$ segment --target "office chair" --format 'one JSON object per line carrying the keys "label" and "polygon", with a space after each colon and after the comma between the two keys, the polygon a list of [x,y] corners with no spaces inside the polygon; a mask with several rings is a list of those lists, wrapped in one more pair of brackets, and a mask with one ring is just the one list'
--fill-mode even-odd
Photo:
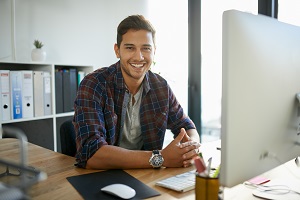
{"label": "office chair", "polygon": [[61,152],[66,155],[72,156],[74,157],[76,153],[76,141],[75,139],[76,135],[74,127],[72,123],[72,119],[70,119],[66,121],[60,126],[60,132],[61,148]]}

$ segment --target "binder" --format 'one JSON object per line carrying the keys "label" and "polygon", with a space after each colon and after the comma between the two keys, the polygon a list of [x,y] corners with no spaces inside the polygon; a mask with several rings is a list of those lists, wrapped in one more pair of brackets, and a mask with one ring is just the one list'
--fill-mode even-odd
{"label": "binder", "polygon": [[77,70],[75,69],[64,69],[63,72],[63,104],[64,112],[69,112],[74,111],[74,101],[76,97],[78,81],[77,80]]}
{"label": "binder", "polygon": [[56,113],[63,113],[63,82],[62,78],[63,74],[62,76],[63,71],[59,69],[58,68],[55,72],[55,95],[56,109]]}
{"label": "binder", "polygon": [[0,100],[2,119],[2,121],[6,121],[11,119],[11,102],[10,96],[11,98],[10,85],[10,71],[8,70],[0,70],[0,92],[1,96]]}
{"label": "binder", "polygon": [[52,113],[52,109],[51,94],[51,77],[50,72],[46,72],[45,70],[43,78],[43,90],[44,106],[43,104],[44,110],[44,115],[51,115]]}
{"label": "binder", "polygon": [[23,118],[29,118],[34,116],[33,99],[33,71],[29,70],[23,70],[22,72],[21,70],[22,76],[22,108]]}
{"label": "binder", "polygon": [[74,103],[76,96],[78,85],[78,80],[77,69],[70,69],[70,107],[70,111],[74,111]]}
{"label": "binder", "polygon": [[70,88],[71,90],[70,83],[70,74],[69,70],[64,69],[63,72],[63,111],[65,112],[69,112],[71,111],[70,107],[71,109],[70,98],[71,100],[70,95]]}
{"label": "binder", "polygon": [[22,118],[22,72],[20,71],[10,71],[10,79],[11,97],[11,103],[12,107],[11,114],[11,119],[18,119]]}
{"label": "binder", "polygon": [[42,71],[33,71],[33,78],[34,102],[34,115],[35,117],[44,116],[44,99],[43,82],[44,72]]}
{"label": "binder", "polygon": [[80,83],[83,79],[85,75],[85,72],[83,71],[78,71],[78,85],[79,87]]}

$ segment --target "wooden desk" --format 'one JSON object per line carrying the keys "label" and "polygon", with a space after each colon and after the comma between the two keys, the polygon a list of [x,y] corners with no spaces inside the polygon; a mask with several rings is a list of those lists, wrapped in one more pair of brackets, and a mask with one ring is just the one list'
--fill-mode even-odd
{"label": "wooden desk", "polygon": [[[66,199],[68,200],[83,199],[74,187],[68,182],[67,177],[95,172],[100,170],[90,170],[78,168],[74,166],[75,160],[73,157],[67,156],[44,148],[30,143],[28,143],[28,165],[38,169],[47,173],[48,177],[47,180],[38,183],[31,188],[28,193],[32,199],[39,199],[43,200],[48,199],[56,199],[61,200]],[[184,193],[180,193],[157,186],[154,185],[160,179],[169,177],[176,174],[185,172],[194,169],[191,167],[189,168],[168,168],[157,170],[150,169],[128,170],[124,170],[128,173],[154,189],[161,193],[161,195],[150,199],[158,199],[166,200],[179,199],[188,200],[195,199],[194,190]],[[19,144],[18,140],[9,138],[0,139],[0,157],[14,162],[19,161]]]}
{"label": "wooden desk", "polygon": [[[65,179],[70,176],[80,175],[100,171],[102,170],[90,170],[78,168],[74,166],[75,160],[73,157],[67,156],[44,148],[30,143],[28,143],[28,165],[36,168],[47,173],[48,177],[46,180],[36,184],[29,190],[29,194],[32,199],[37,199],[46,200],[44,199],[70,200],[83,199],[74,187]],[[173,200],[178,199],[187,200],[191,200],[195,199],[194,189],[184,193],[180,193],[154,185],[158,180],[182,173],[193,169],[193,167],[188,168],[167,168],[158,170],[146,169],[124,170],[128,173],[154,189],[161,193],[161,195],[150,199],[160,200]],[[295,183],[296,185],[300,185],[300,168],[297,168],[293,160],[263,174],[270,179],[286,177],[292,180],[296,178]],[[6,138],[4,139],[0,139],[0,158],[16,162],[19,160],[19,143],[16,139]],[[224,200],[238,200],[256,200],[260,199],[252,195],[252,190],[241,184],[231,188],[225,188]],[[203,145],[203,151],[207,152],[206,155],[212,154],[215,149],[213,145]]]}

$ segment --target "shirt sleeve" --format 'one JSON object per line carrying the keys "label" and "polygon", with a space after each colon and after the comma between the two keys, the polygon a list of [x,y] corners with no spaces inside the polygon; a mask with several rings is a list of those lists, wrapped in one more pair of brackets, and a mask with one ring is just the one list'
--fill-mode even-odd
{"label": "shirt sleeve", "polygon": [[104,116],[102,106],[105,98],[100,94],[103,93],[103,89],[96,78],[89,74],[81,83],[78,89],[77,95],[76,99],[74,103],[74,108],[75,112],[73,121],[76,133],[77,154],[76,155],[77,166],[85,168],[87,160],[102,146],[107,144],[105,137],[106,132],[105,127]]}

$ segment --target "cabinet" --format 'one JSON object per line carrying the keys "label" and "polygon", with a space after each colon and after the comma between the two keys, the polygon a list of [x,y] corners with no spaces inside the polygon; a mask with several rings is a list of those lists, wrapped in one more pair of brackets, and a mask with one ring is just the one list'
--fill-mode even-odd
{"label": "cabinet", "polygon": [[6,62],[0,61],[0,70],[21,70],[44,71],[50,73],[51,87],[51,104],[52,102],[51,114],[37,117],[22,118],[18,119],[7,120],[3,120],[3,114],[4,113],[0,112],[0,128],[7,126],[13,126],[22,129],[25,133],[27,137],[29,142],[33,143],[46,148],[56,151],[60,152],[60,137],[59,132],[61,124],[68,119],[72,118],[74,113],[72,110],[65,112],[57,112],[56,106],[56,98],[60,98],[61,96],[57,94],[55,89],[56,87],[55,72],[60,69],[66,70],[75,69],[79,72],[84,72],[85,75],[93,71],[93,66],[87,65],[70,65],[62,64],[40,63],[30,63],[10,62]]}

